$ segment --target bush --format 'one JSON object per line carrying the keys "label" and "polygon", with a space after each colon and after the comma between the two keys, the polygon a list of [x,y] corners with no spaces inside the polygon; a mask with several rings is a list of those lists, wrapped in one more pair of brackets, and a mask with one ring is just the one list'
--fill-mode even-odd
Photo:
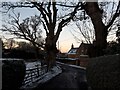
{"label": "bush", "polygon": [[105,55],[111,55],[116,54],[120,54],[120,43],[114,42],[116,41],[112,41],[108,43],[107,47],[104,51]]}
{"label": "bush", "polygon": [[24,79],[26,68],[25,64],[23,60],[3,60],[2,71],[2,90],[16,90],[20,88]]}
{"label": "bush", "polygon": [[103,90],[109,89],[113,90],[120,89],[120,55],[113,55],[109,56],[104,56],[96,58],[94,58],[90,60],[86,70],[88,84],[92,87],[92,90],[95,90],[93,89],[98,90],[96,89]]}

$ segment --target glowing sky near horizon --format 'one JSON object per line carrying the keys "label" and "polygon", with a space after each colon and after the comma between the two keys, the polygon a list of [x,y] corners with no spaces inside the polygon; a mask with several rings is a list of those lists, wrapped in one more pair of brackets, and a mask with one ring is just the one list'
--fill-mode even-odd
{"label": "glowing sky near horizon", "polygon": [[[75,47],[77,47],[81,44],[79,43],[77,43],[73,36],[69,30],[70,30],[69,26],[67,27],[66,25],[63,29],[63,30],[60,35],[58,40],[59,42],[59,48],[61,51],[62,52],[68,52],[71,47],[72,43],[73,43]],[[39,15],[39,11],[38,10],[34,8],[35,9],[27,8],[17,8],[19,9],[15,9],[16,14],[18,12],[20,12],[21,20],[21,21],[27,17],[32,16],[36,14]],[[2,34],[1,37],[2,35],[7,38],[11,38],[13,36],[10,35]],[[43,29],[43,35],[45,38],[45,33]],[[6,19],[6,17],[2,16],[3,19]],[[57,49],[58,47],[58,41],[57,43]]]}
{"label": "glowing sky near horizon", "polygon": [[[72,42],[76,48],[77,47],[81,44],[79,42],[78,44],[74,38],[75,37],[71,34],[70,29],[72,32],[73,28],[76,29],[78,29],[70,25],[69,26],[65,26],[63,29],[63,30],[60,35],[58,40],[59,42],[59,49],[63,52],[69,52],[67,51],[71,48]],[[21,12],[21,20],[26,18],[27,17],[32,16],[36,14],[39,14],[39,11],[37,9],[25,8],[20,8],[14,11],[19,12]],[[8,35],[0,34],[2,36],[3,35],[8,37],[9,39],[10,35]],[[7,0],[5,1],[13,1],[11,2],[15,1],[17,0]],[[113,39],[116,37],[109,37],[109,39]],[[43,31],[43,35],[45,38],[45,34]],[[0,17],[0,21],[2,20],[1,15]],[[78,37],[81,38],[82,38],[80,34]],[[1,27],[2,22],[0,22],[0,26]],[[58,46],[58,41],[57,43],[57,48]],[[20,1],[18,0],[16,1]]]}

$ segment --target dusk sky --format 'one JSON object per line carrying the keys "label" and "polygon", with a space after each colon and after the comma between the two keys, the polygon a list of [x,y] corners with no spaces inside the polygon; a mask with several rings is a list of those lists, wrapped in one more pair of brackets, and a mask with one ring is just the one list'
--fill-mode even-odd
{"label": "dusk sky", "polygon": [[[73,38],[75,37],[71,34],[70,30],[71,32],[73,28],[76,29],[73,27],[75,27],[72,23],[69,25],[64,27],[62,32],[61,33],[59,37],[59,41],[58,39],[59,43],[59,48],[62,52],[66,52],[71,48],[72,42],[76,48],[77,47],[81,44],[80,43],[76,43],[78,42]],[[15,9],[16,14],[18,12],[20,12],[21,16],[20,14],[21,18],[21,22],[22,20],[23,19],[24,19],[30,16],[32,16],[36,14],[39,15],[39,11],[37,9],[25,8],[17,8],[19,9]],[[0,36],[3,36],[7,38],[11,38],[11,36],[10,35],[6,35],[2,33],[1,32],[2,35]],[[5,15],[4,16],[3,14],[2,19],[7,19]],[[43,31],[43,37],[45,37],[46,36],[44,30]],[[58,47],[58,41],[57,43],[57,49]]]}
{"label": "dusk sky", "polygon": [[[59,42],[59,49],[63,52],[69,52],[67,51],[71,48],[72,42],[76,48],[77,47],[80,45],[81,41],[78,43],[75,39],[73,35],[71,34],[71,30],[73,33],[73,30],[77,30],[78,29],[75,25],[74,23],[70,23],[70,25],[64,27],[63,30],[60,35],[58,40]],[[32,16],[36,14],[39,15],[39,11],[37,9],[25,8],[18,8],[20,9],[15,9],[15,12],[20,12],[21,16],[21,20],[27,18],[27,17]],[[4,35],[2,32],[0,35],[1,37],[4,36],[8,38],[11,36],[7,35]],[[82,35],[78,34],[76,36],[82,40],[83,39]],[[2,18],[0,18],[0,26],[2,24],[1,21],[5,16],[2,16]],[[113,39],[113,41],[115,37],[111,36],[109,36],[108,39]],[[45,34],[43,30],[43,35],[45,38]],[[57,48],[58,46],[58,41],[57,43]],[[10,1],[12,0],[7,0]]]}

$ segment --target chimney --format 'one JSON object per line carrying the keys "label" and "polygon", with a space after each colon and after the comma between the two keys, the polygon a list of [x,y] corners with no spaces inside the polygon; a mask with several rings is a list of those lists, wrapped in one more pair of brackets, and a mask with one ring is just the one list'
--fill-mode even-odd
{"label": "chimney", "polygon": [[74,46],[72,42],[71,48],[74,48]]}

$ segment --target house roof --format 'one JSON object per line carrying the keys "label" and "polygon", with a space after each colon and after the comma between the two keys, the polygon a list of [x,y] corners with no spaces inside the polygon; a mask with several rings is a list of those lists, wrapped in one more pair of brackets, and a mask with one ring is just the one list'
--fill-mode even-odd
{"label": "house roof", "polygon": [[86,48],[92,46],[92,44],[82,43],[81,44],[79,47],[79,49],[82,45],[83,46]]}
{"label": "house roof", "polygon": [[76,54],[78,49],[79,48],[71,48],[68,52],[68,54]]}
{"label": "house roof", "polygon": [[76,54],[80,47],[82,47],[87,48],[92,46],[92,44],[83,43],[82,42],[78,48],[74,48],[72,44],[72,46],[70,50],[69,49],[68,54]]}

